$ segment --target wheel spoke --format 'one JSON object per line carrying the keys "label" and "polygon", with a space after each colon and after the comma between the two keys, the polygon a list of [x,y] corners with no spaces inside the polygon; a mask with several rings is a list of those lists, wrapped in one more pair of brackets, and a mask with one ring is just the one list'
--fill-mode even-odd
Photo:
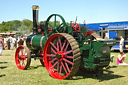
{"label": "wheel spoke", "polygon": [[54,64],[54,65],[51,66],[51,69],[55,67],[55,66],[58,62],[57,60]]}
{"label": "wheel spoke", "polygon": [[68,71],[69,73],[70,71],[70,70],[67,63],[65,62],[66,67]]}
{"label": "wheel spoke", "polygon": [[70,58],[73,59],[73,56],[66,56],[66,58]]}
{"label": "wheel spoke", "polygon": [[55,31],[56,33],[60,33],[59,32],[56,28]]}
{"label": "wheel spoke", "polygon": [[53,27],[48,21],[48,23],[54,30],[54,25]]}
{"label": "wheel spoke", "polygon": [[[21,59],[22,63],[21,61],[22,67],[25,67],[26,65],[25,61],[26,62],[27,62],[26,57],[26,56],[22,54],[21,57]],[[23,54],[23,49],[22,52]]]}
{"label": "wheel spoke", "polygon": [[62,61],[61,63],[67,75],[67,71]]}
{"label": "wheel spoke", "polygon": [[57,74],[59,71],[59,61],[57,64]]}
{"label": "wheel spoke", "polygon": [[52,48],[51,49],[56,55],[56,51]]}
{"label": "wheel spoke", "polygon": [[66,52],[67,49],[69,45],[69,44],[68,42],[64,51]]}
{"label": "wheel spoke", "polygon": [[23,60],[24,62],[25,67],[27,62],[26,61],[26,60]]}
{"label": "wheel spoke", "polygon": [[59,51],[59,44],[57,39],[57,47]]}
{"label": "wheel spoke", "polygon": [[50,44],[57,50],[55,51],[59,51],[59,50],[51,41]]}
{"label": "wheel spoke", "polygon": [[62,69],[62,64],[61,64],[60,68],[59,77],[61,75]]}
{"label": "wheel spoke", "polygon": [[47,57],[55,57],[57,55],[53,54],[47,54]]}
{"label": "wheel spoke", "polygon": [[27,59],[25,58],[26,63],[27,61]]}
{"label": "wheel spoke", "polygon": [[62,45],[60,37],[59,38],[60,49],[62,46]]}
{"label": "wheel spoke", "polygon": [[58,59],[56,58],[54,58],[51,62],[51,63],[55,61],[56,60]]}
{"label": "wheel spoke", "polygon": [[23,48],[21,48],[21,55],[23,55]]}
{"label": "wheel spoke", "polygon": [[23,67],[23,63],[22,59],[20,63],[21,67]]}
{"label": "wheel spoke", "polygon": [[65,42],[64,42],[62,47],[61,50],[62,52],[63,50],[63,49],[66,43],[66,39]]}
{"label": "wheel spoke", "polygon": [[25,67],[25,64],[23,59],[22,62],[22,67]]}
{"label": "wheel spoke", "polygon": [[64,61],[68,62],[68,63],[73,65],[73,62],[70,61],[64,58],[63,59]]}
{"label": "wheel spoke", "polygon": [[56,14],[55,16],[54,23],[54,27],[56,27]]}
{"label": "wheel spoke", "polygon": [[57,28],[59,31],[60,29],[58,28],[62,27],[60,26],[64,24],[62,22]]}
{"label": "wheel spoke", "polygon": [[18,57],[19,64],[21,61]]}
{"label": "wheel spoke", "polygon": [[71,50],[69,51],[68,51],[64,53],[65,55],[71,53],[73,51]]}

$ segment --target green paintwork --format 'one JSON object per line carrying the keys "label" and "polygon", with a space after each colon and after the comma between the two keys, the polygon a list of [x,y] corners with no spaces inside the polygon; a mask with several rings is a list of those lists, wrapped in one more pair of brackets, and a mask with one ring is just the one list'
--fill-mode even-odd
{"label": "green paintwork", "polygon": [[45,38],[45,36],[41,35],[36,35],[32,37],[31,42],[33,48],[39,48],[37,49],[43,48],[46,41]]}
{"label": "green paintwork", "polygon": [[81,47],[82,59],[83,62],[80,64],[82,64],[81,68],[92,69],[102,68],[108,65],[109,65],[110,61],[110,47],[108,46],[112,46],[115,45],[115,41],[113,40],[106,40],[92,41],[86,40],[82,42],[82,45],[84,46]]}
{"label": "green paintwork", "polygon": [[[64,30],[63,33],[65,31],[66,25],[66,23],[64,19],[61,15],[57,14],[54,14],[50,15],[46,21],[45,28],[45,35],[47,39],[50,35],[51,35],[55,33],[60,33],[60,29],[63,29]],[[63,22],[58,26],[57,27],[56,20],[58,16],[61,20]],[[53,16],[54,18],[54,25],[52,25],[50,24],[50,20]],[[52,32],[48,33],[48,27],[49,29],[48,24],[50,27],[51,29],[52,27]]]}
{"label": "green paintwork", "polygon": [[[81,32],[79,32],[78,36],[77,41],[79,45],[81,54],[81,64],[80,68],[83,68],[92,70],[101,69],[106,66],[109,65],[110,61],[110,47],[116,44],[117,43],[113,40],[92,40],[92,35],[88,35],[84,36],[83,34],[88,31],[83,27],[81,27]],[[44,29],[45,27],[44,33],[45,31],[45,36],[41,35],[34,35],[32,39],[31,38],[32,46],[32,47],[38,50],[38,49],[42,49],[44,47],[45,43],[49,36],[55,33],[66,33],[71,35],[75,38],[72,33],[73,33],[73,29],[72,26],[66,26],[65,20],[64,19],[61,15],[57,14],[53,14],[49,16],[47,20]],[[62,20],[62,24],[61,24],[58,26],[57,27],[56,21],[56,17],[58,17]],[[52,25],[50,24],[50,20],[53,16],[54,18],[54,25]],[[49,25],[51,29],[52,27],[52,32],[48,32],[48,27],[49,29],[48,25]],[[41,42],[41,39],[43,37],[45,38],[43,38]]]}

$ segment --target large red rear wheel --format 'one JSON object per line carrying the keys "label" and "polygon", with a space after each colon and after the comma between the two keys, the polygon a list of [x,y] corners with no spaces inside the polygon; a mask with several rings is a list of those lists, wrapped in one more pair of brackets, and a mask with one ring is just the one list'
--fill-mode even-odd
{"label": "large red rear wheel", "polygon": [[80,60],[81,56],[80,55],[80,51],[79,46],[77,42],[71,35],[64,33],[56,33],[58,34],[53,34],[53,35],[49,37],[45,45],[44,50],[44,63],[47,70],[52,77],[56,79],[63,79],[68,78],[76,74],[76,73],[79,69],[80,64]]}
{"label": "large red rear wheel", "polygon": [[15,56],[15,60],[16,64],[19,69],[23,70],[27,69],[30,65],[31,61],[30,52],[28,48],[24,46],[20,45],[22,46],[19,46],[16,50]]}

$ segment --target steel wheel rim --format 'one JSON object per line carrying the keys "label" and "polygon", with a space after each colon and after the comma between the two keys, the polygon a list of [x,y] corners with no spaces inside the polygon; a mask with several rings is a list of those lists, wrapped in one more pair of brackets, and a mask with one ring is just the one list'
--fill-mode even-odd
{"label": "steel wheel rim", "polygon": [[47,70],[51,76],[57,79],[64,79],[69,77],[73,68],[74,59],[73,55],[72,48],[69,42],[63,35],[59,34],[57,34],[50,36],[50,37],[47,41],[44,48],[45,49],[44,52],[44,60],[45,66]]}

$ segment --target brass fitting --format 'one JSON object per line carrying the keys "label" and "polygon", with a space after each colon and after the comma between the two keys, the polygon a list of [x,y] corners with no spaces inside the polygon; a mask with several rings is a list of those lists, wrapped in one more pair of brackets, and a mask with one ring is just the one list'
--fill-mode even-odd
{"label": "brass fitting", "polygon": [[34,10],[38,10],[39,8],[39,6],[35,5],[33,5],[32,8]]}

